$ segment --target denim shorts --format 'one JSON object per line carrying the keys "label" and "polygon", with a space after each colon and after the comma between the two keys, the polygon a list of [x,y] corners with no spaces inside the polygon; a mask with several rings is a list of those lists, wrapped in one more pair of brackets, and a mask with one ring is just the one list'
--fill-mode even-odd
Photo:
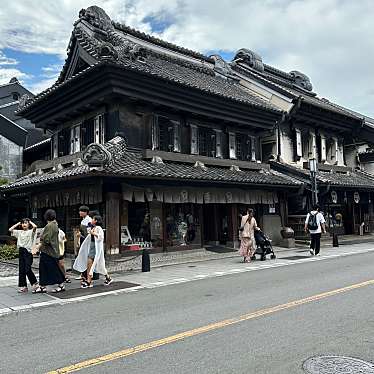
{"label": "denim shorts", "polygon": [[90,248],[88,253],[88,257],[92,258],[93,259],[95,258],[96,252],[95,242],[91,242],[90,244]]}

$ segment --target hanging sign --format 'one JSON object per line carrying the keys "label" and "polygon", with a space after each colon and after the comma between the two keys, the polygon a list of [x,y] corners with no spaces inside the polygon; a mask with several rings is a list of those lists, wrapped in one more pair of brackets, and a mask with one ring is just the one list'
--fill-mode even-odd
{"label": "hanging sign", "polygon": [[355,203],[356,203],[358,204],[360,200],[360,197],[359,192],[355,191],[357,192],[354,192],[354,199]]}
{"label": "hanging sign", "polygon": [[338,196],[336,191],[331,191],[331,198],[333,203],[336,204],[338,199]]}

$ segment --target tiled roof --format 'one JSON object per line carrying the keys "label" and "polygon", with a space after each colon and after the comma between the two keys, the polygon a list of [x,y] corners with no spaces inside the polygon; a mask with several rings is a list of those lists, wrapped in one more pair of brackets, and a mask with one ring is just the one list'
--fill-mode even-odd
{"label": "tiled roof", "polygon": [[[334,103],[324,98],[320,98],[314,93],[303,89],[299,87],[293,82],[291,78],[287,79],[278,75],[273,75],[267,71],[263,72],[257,71],[246,65],[240,64],[233,64],[232,68],[236,72],[258,81],[266,86],[275,90],[289,97],[296,99],[300,97],[304,101],[322,108],[328,110],[353,118],[358,120],[362,120],[363,116],[355,112],[340,105]],[[290,75],[288,73],[282,72],[286,75]]]}
{"label": "tiled roof", "polygon": [[[317,173],[317,182],[324,185],[329,185],[337,187],[356,188],[369,189],[374,190],[374,175],[361,171],[348,171],[344,172],[330,171],[332,172],[319,170]],[[304,183],[310,183],[310,175],[309,170],[304,169],[291,165],[273,161],[271,163],[271,168],[293,177]]]}
{"label": "tiled roof", "polygon": [[145,179],[175,180],[193,182],[232,183],[244,185],[271,186],[297,187],[301,184],[295,177],[284,175],[276,170],[232,170],[227,167],[218,167],[214,166],[202,167],[191,164],[171,162],[158,163],[143,159],[142,152],[134,150],[128,149],[124,138],[116,137],[104,145],[104,149],[110,153],[110,161],[102,168],[91,168],[86,164],[73,166],[61,169],[57,168],[41,174],[34,173],[19,179],[13,183],[3,187],[4,192],[64,180],[78,176],[91,176],[96,175],[126,177],[135,177]]}
{"label": "tiled roof", "polygon": [[[265,110],[280,113],[280,110],[260,97],[242,88],[236,81],[216,73],[211,59],[201,54],[168,43],[134,30],[125,26],[106,20],[100,23],[92,21],[90,14],[91,18],[84,16],[76,23],[69,46],[68,57],[58,80],[54,85],[36,96],[33,100],[29,100],[25,105],[20,107],[19,113],[47,97],[54,91],[63,85],[87,73],[98,65],[107,64],[133,71],[180,85],[204,92],[208,94],[218,96]],[[67,69],[71,62],[73,50],[76,43],[86,51],[96,63],[71,77],[67,77]],[[145,44],[141,46],[129,39],[128,34],[133,35],[146,41],[169,49],[170,53],[164,50],[150,47]],[[86,10],[86,14],[90,10],[89,14],[100,12],[100,20],[108,16],[96,7],[91,7]],[[92,24],[107,35],[98,37],[99,33],[92,32]],[[90,28],[86,25],[91,22]],[[171,53],[175,50],[179,53]]]}

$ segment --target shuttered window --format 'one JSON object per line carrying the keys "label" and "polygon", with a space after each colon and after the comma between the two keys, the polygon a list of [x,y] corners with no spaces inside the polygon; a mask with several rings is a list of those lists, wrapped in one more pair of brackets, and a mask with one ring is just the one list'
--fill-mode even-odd
{"label": "shuttered window", "polygon": [[196,125],[191,124],[190,126],[191,132],[191,154],[199,154],[198,137],[198,129]]}
{"label": "shuttered window", "polygon": [[215,130],[215,146],[216,150],[215,153],[215,157],[220,158],[222,158],[222,131],[220,130]]}
{"label": "shuttered window", "polygon": [[52,139],[52,159],[57,158],[59,156],[58,153],[58,132],[57,132],[53,134]]}
{"label": "shuttered window", "polygon": [[181,126],[180,121],[176,120],[172,120],[166,117],[155,115],[152,124],[152,149],[170,152],[181,152]]}
{"label": "shuttered window", "polygon": [[181,126],[179,122],[180,121],[171,121],[173,124],[173,128],[174,146],[174,152],[180,152],[181,150]]}
{"label": "shuttered window", "polygon": [[102,113],[94,118],[94,142],[100,144],[104,144],[105,140],[105,131],[104,116]]}
{"label": "shuttered window", "polygon": [[80,152],[80,125],[76,125],[70,128],[70,154],[74,154],[75,153]]}
{"label": "shuttered window", "polygon": [[300,129],[296,129],[296,137],[295,142],[296,140],[296,157],[297,159],[301,158],[303,154],[302,147],[302,138],[301,131]]}
{"label": "shuttered window", "polygon": [[230,159],[236,159],[236,138],[235,133],[231,133],[230,131],[229,136],[229,155]]}

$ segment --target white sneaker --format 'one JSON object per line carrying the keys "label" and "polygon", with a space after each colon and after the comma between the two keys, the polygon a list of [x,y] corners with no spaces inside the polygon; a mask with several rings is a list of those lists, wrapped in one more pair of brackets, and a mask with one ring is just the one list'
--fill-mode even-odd
{"label": "white sneaker", "polygon": [[317,254],[316,255],[316,256],[320,256],[320,253],[319,253]]}
{"label": "white sneaker", "polygon": [[310,249],[310,253],[313,257],[315,254],[314,249]]}

